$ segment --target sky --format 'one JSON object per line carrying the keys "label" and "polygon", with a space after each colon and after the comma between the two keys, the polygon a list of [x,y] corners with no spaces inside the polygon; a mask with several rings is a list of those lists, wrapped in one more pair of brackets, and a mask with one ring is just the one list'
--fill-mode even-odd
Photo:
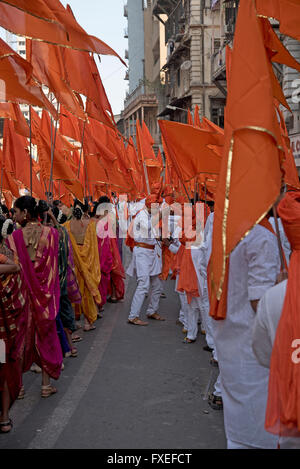
{"label": "sky", "polygon": [[[106,43],[117,52],[122,59],[124,59],[125,51],[128,47],[128,40],[124,38],[124,29],[127,25],[127,19],[123,16],[125,0],[60,0],[65,7],[68,3],[72,9],[77,21],[84,30],[89,34],[97,37]],[[95,59],[109,100],[114,114],[119,114],[124,107],[125,94],[128,89],[128,81],[124,80],[126,68],[117,57],[101,55],[101,65],[96,54]],[[0,27],[0,37],[6,41],[6,31]]]}
{"label": "sky", "polygon": [[[96,36],[111,47],[124,59],[125,51],[128,47],[128,40],[124,38],[124,29],[127,25],[127,19],[123,16],[125,0],[60,0],[65,7],[68,3],[71,7],[78,23],[83,27],[88,34]],[[106,92],[114,114],[119,114],[123,108],[124,99],[128,86],[128,81],[124,80],[126,68],[117,57],[101,55],[101,65],[96,55],[95,57]]]}

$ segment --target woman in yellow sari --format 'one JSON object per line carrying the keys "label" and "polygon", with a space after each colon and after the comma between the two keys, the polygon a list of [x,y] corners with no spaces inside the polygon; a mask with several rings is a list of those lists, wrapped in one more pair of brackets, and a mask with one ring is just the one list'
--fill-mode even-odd
{"label": "woman in yellow sari", "polygon": [[98,311],[97,305],[101,305],[101,296],[99,292],[99,285],[101,278],[101,273],[98,248],[98,241],[95,224],[90,222],[88,218],[83,218],[84,206],[79,201],[75,201],[72,218],[63,225],[67,230],[69,234],[72,246],[75,266],[75,271],[77,278],[82,299],[82,303],[73,305],[74,307],[76,320],[80,320],[82,313],[84,316],[84,331],[89,331],[95,329],[94,323],[97,319]]}

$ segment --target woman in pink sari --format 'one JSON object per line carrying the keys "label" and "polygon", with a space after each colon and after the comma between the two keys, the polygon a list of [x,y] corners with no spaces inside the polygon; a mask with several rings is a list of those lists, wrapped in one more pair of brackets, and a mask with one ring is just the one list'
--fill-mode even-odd
{"label": "woman in pink sari", "polygon": [[[46,398],[57,392],[56,388],[50,384],[50,377],[57,380],[60,375],[63,357],[56,327],[56,317],[59,310],[60,294],[58,259],[59,236],[57,230],[48,226],[44,226],[38,221],[38,217],[42,216],[42,212],[48,210],[49,207],[43,208],[43,200],[37,205],[35,199],[29,196],[23,196],[16,200],[14,207],[16,211],[16,221],[21,225],[21,229],[16,230],[8,239],[8,246],[13,252],[21,268],[21,272],[24,280],[24,289],[22,293],[26,299],[25,307],[20,319],[14,355],[21,361],[23,373],[28,371],[34,362],[42,368],[42,383],[41,396]],[[24,398],[24,389],[23,385],[18,398]]]}
{"label": "woman in pink sari", "polygon": [[109,265],[110,270],[109,273],[109,277],[106,276],[106,294],[105,299],[109,293],[110,296],[107,301],[114,303],[123,300],[125,292],[125,286],[124,282],[125,274],[118,246],[116,237],[115,220],[112,211],[112,204],[107,196],[100,197],[96,212],[96,219],[98,220],[97,227],[97,235],[101,242],[101,250],[104,250],[103,256],[106,255],[106,259],[103,260],[110,264]]}

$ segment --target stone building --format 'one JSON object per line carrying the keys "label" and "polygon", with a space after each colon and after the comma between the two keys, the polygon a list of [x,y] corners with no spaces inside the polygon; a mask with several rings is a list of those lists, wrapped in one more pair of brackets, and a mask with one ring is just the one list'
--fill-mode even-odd
{"label": "stone building", "polygon": [[125,53],[126,58],[128,58],[129,68],[125,78],[129,80],[129,89],[124,102],[124,110],[122,114],[125,129],[124,134],[128,139],[131,135],[135,140],[135,131],[137,119],[144,120],[155,142],[155,146],[158,147],[160,141],[157,117],[160,103],[164,101],[164,74],[161,70],[165,59],[165,50],[164,27],[162,23],[152,15],[152,0],[127,0],[127,4],[124,7],[124,14],[128,19],[128,27],[125,32],[125,37],[128,37],[128,49]]}

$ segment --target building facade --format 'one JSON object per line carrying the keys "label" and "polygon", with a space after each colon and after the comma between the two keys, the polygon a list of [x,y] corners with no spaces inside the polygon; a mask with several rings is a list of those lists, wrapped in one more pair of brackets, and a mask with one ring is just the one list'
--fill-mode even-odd
{"label": "building facade", "polygon": [[128,138],[131,136],[135,141],[135,132],[137,119],[145,122],[155,142],[155,149],[158,148],[160,141],[159,130],[157,122],[157,116],[161,103],[164,103],[165,96],[164,91],[164,73],[161,69],[165,60],[166,53],[164,32],[165,33],[164,25],[156,18],[152,14],[152,7],[153,1],[149,0],[127,0],[127,4],[124,7],[124,14],[128,20],[128,27],[125,31],[125,37],[128,37],[128,50],[125,51],[125,57],[128,58],[129,66],[128,71],[125,78],[129,80],[129,89],[124,102],[124,110],[121,115],[124,121],[124,135]]}
{"label": "building facade", "polygon": [[194,111],[197,104],[200,116],[205,116],[220,125],[222,121],[219,109],[223,112],[225,101],[225,96],[212,80],[212,71],[211,62],[216,50],[220,47],[221,28],[220,23],[220,7],[219,2],[212,2],[212,0],[183,0],[179,1],[165,0],[155,0],[153,8],[153,13],[157,18],[164,13],[168,16],[165,22],[167,59],[163,67],[166,73],[166,96],[169,101],[159,116],[182,122],[187,122],[187,109]]}

